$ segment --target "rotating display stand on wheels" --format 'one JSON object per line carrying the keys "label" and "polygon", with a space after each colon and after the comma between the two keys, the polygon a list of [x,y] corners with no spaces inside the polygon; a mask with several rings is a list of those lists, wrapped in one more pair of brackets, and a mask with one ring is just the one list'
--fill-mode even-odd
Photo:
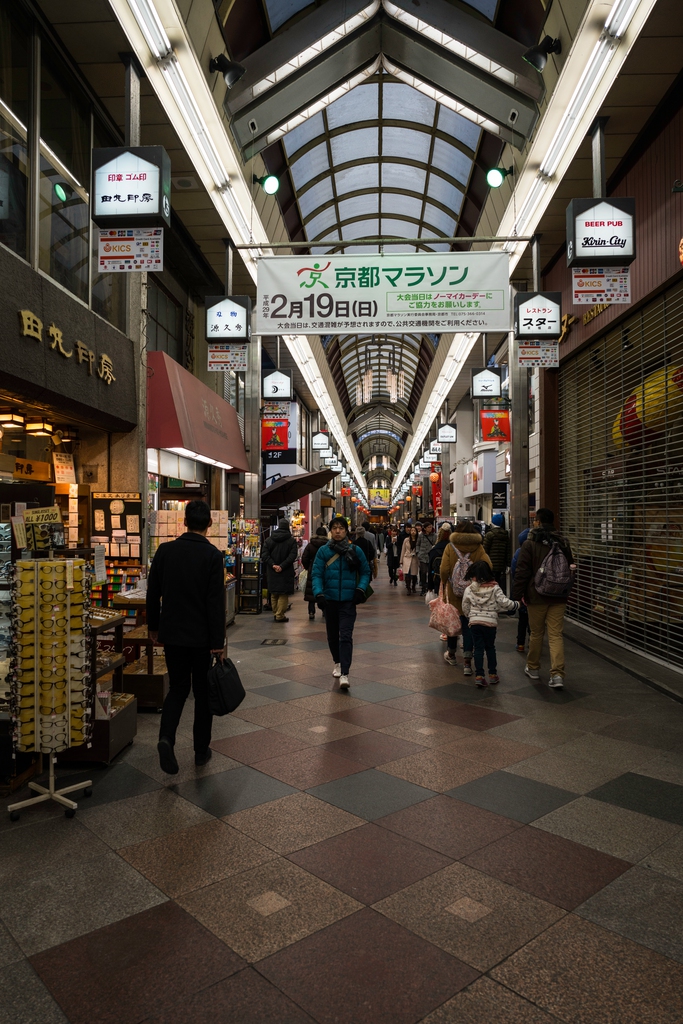
{"label": "rotating display stand on wheels", "polygon": [[7,806],[11,819],[18,820],[20,809],[52,799],[64,806],[66,817],[73,817],[78,805],[65,795],[82,789],[86,797],[92,794],[92,782],[87,781],[58,790],[55,786],[55,759],[59,751],[89,743],[92,731],[93,685],[89,647],[90,578],[86,562],[82,559],[28,559],[16,561],[11,596],[10,693],[15,747],[17,751],[46,753],[50,762],[48,788],[30,781],[29,787],[40,795]]}

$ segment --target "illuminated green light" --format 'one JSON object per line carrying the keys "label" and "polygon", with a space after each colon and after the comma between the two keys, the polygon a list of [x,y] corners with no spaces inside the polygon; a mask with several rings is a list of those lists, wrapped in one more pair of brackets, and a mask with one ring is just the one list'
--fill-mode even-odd
{"label": "illuminated green light", "polygon": [[508,169],[498,167],[489,169],[486,174],[486,181],[490,188],[499,188],[507,176],[513,174],[514,169],[511,165]]}
{"label": "illuminated green light", "polygon": [[274,175],[266,175],[260,178],[254,175],[253,179],[254,183],[259,184],[268,195],[275,195],[278,191],[280,186],[280,182],[278,177]]}
{"label": "illuminated green light", "polygon": [[54,191],[58,199],[62,202],[66,202],[68,197],[66,189],[64,185],[60,183],[56,183],[54,186]]}

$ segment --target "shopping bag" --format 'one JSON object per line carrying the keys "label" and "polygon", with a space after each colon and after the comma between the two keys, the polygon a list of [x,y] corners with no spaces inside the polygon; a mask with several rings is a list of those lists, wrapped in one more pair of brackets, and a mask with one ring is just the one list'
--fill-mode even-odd
{"label": "shopping bag", "polygon": [[307,582],[308,574],[307,570],[302,569],[298,577],[298,586],[300,591],[305,591]]}
{"label": "shopping bag", "polygon": [[402,568],[398,568],[398,580],[403,582],[404,578],[404,573]]}
{"label": "shopping bag", "polygon": [[462,627],[458,610],[453,606],[443,600],[443,583],[440,588],[438,597],[430,603],[430,619],[429,624],[430,628],[436,629],[440,634],[445,634],[450,637],[460,635]]}
{"label": "shopping bag", "polygon": [[214,656],[212,665],[207,676],[208,687],[209,709],[212,715],[221,716],[233,712],[245,698],[245,691],[234,663],[228,657],[222,661]]}
{"label": "shopping bag", "polygon": [[438,594],[433,591],[434,590],[429,590],[425,596],[425,604],[428,606],[434,601],[438,599]]}

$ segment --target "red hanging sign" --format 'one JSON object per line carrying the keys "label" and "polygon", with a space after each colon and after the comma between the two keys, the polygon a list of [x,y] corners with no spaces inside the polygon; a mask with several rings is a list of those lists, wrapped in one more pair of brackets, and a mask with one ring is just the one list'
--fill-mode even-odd
{"label": "red hanging sign", "polygon": [[262,426],[261,435],[262,444],[261,445],[262,451],[284,450],[288,450],[288,435],[289,421],[285,419],[263,419],[261,422]]}
{"label": "red hanging sign", "polygon": [[482,441],[511,442],[511,435],[510,414],[508,409],[489,408],[485,408],[480,410],[480,421],[481,425]]}

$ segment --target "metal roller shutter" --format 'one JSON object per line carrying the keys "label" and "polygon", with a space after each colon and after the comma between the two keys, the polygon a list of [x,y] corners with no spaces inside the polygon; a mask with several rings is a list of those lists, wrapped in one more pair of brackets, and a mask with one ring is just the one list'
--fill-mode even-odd
{"label": "metal roller shutter", "polygon": [[560,374],[560,462],[561,480],[560,527],[571,542],[578,568],[577,581],[567,613],[576,620],[638,652],[683,667],[683,284],[678,284],[561,366]]}

